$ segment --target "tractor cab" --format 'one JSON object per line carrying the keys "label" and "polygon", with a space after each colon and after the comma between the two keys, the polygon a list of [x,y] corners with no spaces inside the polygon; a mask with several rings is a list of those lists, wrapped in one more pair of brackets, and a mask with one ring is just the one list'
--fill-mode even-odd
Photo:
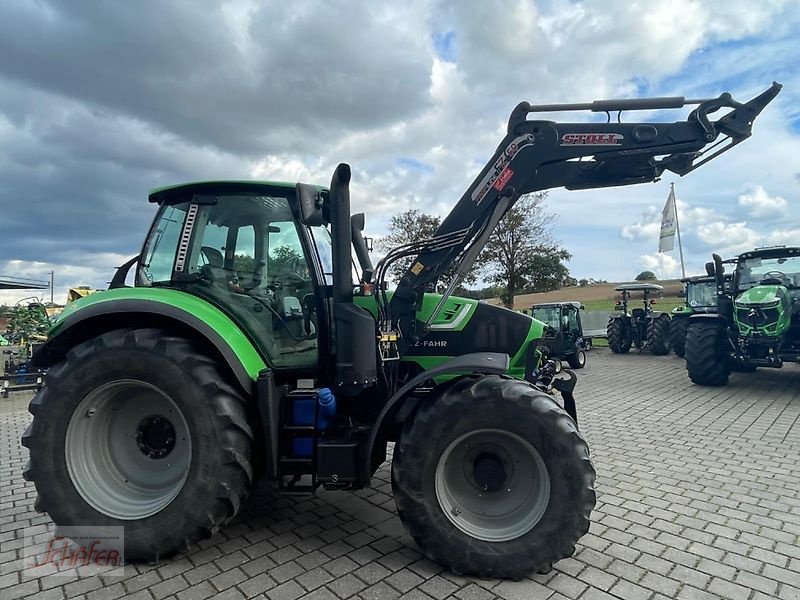
{"label": "tractor cab", "polygon": [[543,335],[540,343],[548,348],[550,357],[567,360],[571,368],[584,368],[586,360],[585,351],[589,345],[589,341],[584,339],[580,313],[585,307],[578,302],[565,302],[559,303],[536,304],[531,307],[531,316],[545,324]]}
{"label": "tractor cab", "polygon": [[276,368],[315,366],[318,356],[318,321],[321,310],[318,289],[325,286],[332,270],[330,234],[322,225],[306,225],[302,223],[295,185],[266,183],[210,182],[171,187],[153,192],[149,199],[161,205],[144,245],[136,276],[136,287],[166,287],[182,290],[218,306],[244,330],[249,332],[253,340]]}
{"label": "tractor cab", "polygon": [[[632,345],[641,351],[646,348],[658,355],[669,354],[669,332],[670,318],[668,314],[652,310],[656,300],[653,296],[663,290],[663,286],[649,283],[633,283],[616,286],[615,291],[621,292],[620,297],[615,303],[614,312],[610,315],[607,331],[608,344],[614,353],[627,353]],[[642,307],[628,308],[632,293],[642,293]]]}

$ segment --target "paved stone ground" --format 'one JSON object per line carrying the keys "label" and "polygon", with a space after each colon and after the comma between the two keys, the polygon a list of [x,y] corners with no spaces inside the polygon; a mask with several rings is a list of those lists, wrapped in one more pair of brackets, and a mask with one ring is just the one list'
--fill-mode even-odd
{"label": "paved stone ground", "polygon": [[733,376],[730,387],[702,388],[689,384],[681,359],[641,355],[615,356],[604,350],[594,350],[579,383],[579,410],[598,473],[598,503],[590,533],[583,538],[574,557],[561,561],[551,573],[516,582],[455,577],[421,556],[395,515],[387,466],[382,467],[374,488],[356,494],[325,492],[309,500],[281,498],[268,487],[258,488],[235,523],[183,556],[157,566],[127,566],[124,579],[24,578],[21,573],[22,529],[50,522],[33,511],[34,489],[20,475],[27,453],[17,440],[30,419],[25,410],[27,397],[0,401],[0,598],[129,598],[190,600],[263,597],[279,600],[361,597],[367,599],[551,599],[729,599],[733,600],[800,599],[800,370],[794,367]]}

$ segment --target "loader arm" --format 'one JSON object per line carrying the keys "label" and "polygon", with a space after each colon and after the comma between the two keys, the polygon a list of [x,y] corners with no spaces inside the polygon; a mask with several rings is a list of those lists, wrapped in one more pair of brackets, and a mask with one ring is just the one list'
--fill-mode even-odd
{"label": "loader arm", "polygon": [[[395,248],[378,264],[376,282],[382,290],[387,267],[395,260],[409,256],[417,256],[401,279],[390,301],[382,295],[380,330],[400,334],[399,349],[401,354],[426,332],[426,324],[417,322],[415,317],[426,289],[455,264],[457,275],[467,274],[497,223],[522,194],[559,187],[572,190],[625,185],[657,181],[666,169],[683,176],[749,137],[755,117],[780,92],[781,84],[774,83],[770,88],[746,103],[735,102],[727,92],[714,99],[688,100],[682,97],[598,101],[585,104],[532,105],[523,101],[511,112],[506,135],[491,158],[429,240]],[[611,122],[611,112],[680,108],[686,105],[697,105],[685,121],[642,123]],[[609,119],[604,123],[562,123],[546,120],[527,120],[528,114],[575,110],[605,112]],[[709,116],[721,109],[731,110],[713,122]],[[457,276],[444,295],[442,304],[457,283]]]}

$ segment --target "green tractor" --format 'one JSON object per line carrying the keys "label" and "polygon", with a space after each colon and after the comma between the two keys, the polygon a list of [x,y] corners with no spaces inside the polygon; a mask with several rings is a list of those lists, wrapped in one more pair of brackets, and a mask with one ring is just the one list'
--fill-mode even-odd
{"label": "green tractor", "polygon": [[785,361],[796,362],[800,359],[800,319],[797,315],[800,295],[800,248],[778,246],[758,249],[742,254],[736,259],[731,281],[727,285],[723,262],[717,254],[713,255],[713,270],[715,274],[717,306],[715,312],[690,316],[686,340],[686,363],[689,377],[695,383],[701,385],[726,385],[731,371],[752,371],[759,367],[781,368]]}
{"label": "green tractor", "polygon": [[[57,526],[124,527],[125,560],[158,561],[219,530],[236,515],[256,479],[272,480],[285,495],[314,494],[318,489],[355,490],[367,487],[393,442],[392,485],[399,516],[426,555],[459,573],[512,578],[550,570],[554,562],[571,555],[588,528],[595,501],[594,472],[587,444],[579,432],[572,389],[576,378],[559,379],[538,348],[544,324],[523,314],[451,295],[460,277],[468,273],[497,223],[522,194],[559,186],[578,189],[651,182],[668,169],[682,175],[692,171],[699,152],[718,138],[735,143],[749,136],[753,120],[781,89],[778,83],[743,105],[725,95],[710,100],[656,99],[536,106],[523,102],[511,113],[506,137],[431,239],[395,247],[373,268],[363,233],[364,217],[350,214],[350,167],[339,164],[328,188],[300,183],[222,181],[185,184],[153,191],[148,199],[159,208],[140,253],[118,269],[108,289],[68,304],[33,359],[48,370],[46,384],[29,405],[34,420],[21,440],[31,453],[24,475],[37,486],[37,509],[48,513]],[[529,113],[568,110],[644,110],[681,107],[686,102],[698,104],[686,120],[673,123],[561,123],[526,118]],[[395,260],[414,259],[393,292],[385,277]],[[456,272],[444,294],[429,293],[444,274]],[[714,122],[708,118],[722,107],[730,111]],[[552,396],[560,389],[563,407]]]}
{"label": "green tractor", "polygon": [[[715,277],[710,275],[683,278],[681,281],[684,287],[685,304],[674,308],[671,312],[670,331],[670,349],[679,357],[685,357],[686,334],[689,324],[689,318],[694,314],[701,314],[717,312],[717,286]],[[730,275],[726,274],[726,282],[730,281]]]}
{"label": "green tractor", "polygon": [[[669,354],[670,314],[652,310],[656,300],[652,295],[663,291],[663,286],[649,283],[621,284],[614,290],[621,292],[620,300],[616,301],[614,313],[610,315],[607,327],[607,338],[609,347],[613,353],[627,353],[632,346],[641,351],[645,349],[657,355]],[[629,309],[628,305],[633,292],[642,292],[642,307]]]}
{"label": "green tractor", "polygon": [[531,316],[545,324],[540,344],[547,348],[548,356],[552,358],[563,359],[574,369],[582,369],[586,363],[586,351],[591,345],[590,340],[584,338],[580,315],[580,311],[584,309],[583,305],[578,302],[558,302],[554,303],[536,304],[531,307]]}

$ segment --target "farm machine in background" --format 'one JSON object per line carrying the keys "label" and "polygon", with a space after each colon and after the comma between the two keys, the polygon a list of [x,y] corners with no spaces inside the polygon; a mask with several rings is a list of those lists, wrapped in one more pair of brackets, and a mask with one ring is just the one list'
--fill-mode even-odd
{"label": "farm machine in background", "polygon": [[[669,342],[670,348],[678,357],[685,357],[685,349],[686,335],[689,324],[689,318],[694,314],[714,313],[717,309],[717,287],[716,278],[712,275],[689,277],[682,279],[685,302],[671,311],[670,332]],[[729,285],[731,274],[725,274],[725,283]]]}
{"label": "farm machine in background", "polygon": [[[582,189],[652,182],[666,170],[684,175],[750,136],[753,120],[781,89],[777,84],[743,105],[726,94],[707,100],[667,98],[537,106],[522,102],[511,113],[505,138],[431,239],[395,247],[373,268],[363,236],[364,215],[350,215],[350,167],[339,164],[328,188],[305,184],[228,181],[187,184],[156,190],[149,197],[159,208],[140,254],[118,269],[110,288],[67,305],[35,360],[49,368],[45,386],[30,404],[33,422],[22,438],[31,458],[23,475],[37,486],[37,509],[47,512],[57,525],[123,526],[126,559],[158,561],[217,531],[235,516],[256,477],[275,481],[284,494],[312,494],[320,487],[343,490],[364,489],[387,456],[387,444],[393,441],[392,483],[399,516],[426,555],[459,573],[508,578],[549,571],[555,561],[572,554],[588,527],[595,502],[594,473],[587,445],[578,430],[572,389],[576,379],[555,380],[551,363],[541,361],[542,323],[520,313],[452,296],[459,277],[468,272],[498,222],[522,194],[555,187]],[[681,107],[696,104],[686,120],[668,123],[561,123],[527,118],[530,113],[578,110],[609,112]],[[393,293],[384,279],[393,261],[408,257],[414,259]],[[443,295],[427,293],[444,273],[458,273]],[[135,287],[125,287],[126,274],[135,266]],[[360,267],[353,280],[353,247]],[[560,387],[564,408],[551,395]]]}
{"label": "farm machine in background", "polygon": [[[645,349],[657,355],[665,355],[669,353],[670,315],[666,313],[652,310],[656,300],[652,295],[663,291],[663,286],[649,283],[621,284],[614,290],[621,292],[621,299],[616,302],[615,307],[616,312],[610,315],[607,327],[607,337],[609,348],[615,353],[627,353],[632,346],[641,351]],[[642,292],[642,307],[629,308],[631,293]]]}
{"label": "farm machine in background", "polygon": [[779,246],[758,249],[742,254],[734,261],[735,265],[731,280],[727,284],[724,262],[717,254],[713,255],[713,269],[716,285],[716,310],[705,314],[697,314],[690,317],[686,340],[686,364],[689,377],[694,383],[702,385],[726,385],[731,370],[751,371],[759,367],[781,368],[785,362],[799,362],[800,355],[800,248]]}
{"label": "farm machine in background", "polygon": [[582,369],[586,363],[586,351],[591,345],[590,340],[584,338],[580,312],[585,307],[578,302],[554,302],[556,303],[536,304],[531,307],[531,316],[545,324],[543,335],[539,342],[543,346],[547,348],[549,357],[566,360],[570,367],[574,369]]}

